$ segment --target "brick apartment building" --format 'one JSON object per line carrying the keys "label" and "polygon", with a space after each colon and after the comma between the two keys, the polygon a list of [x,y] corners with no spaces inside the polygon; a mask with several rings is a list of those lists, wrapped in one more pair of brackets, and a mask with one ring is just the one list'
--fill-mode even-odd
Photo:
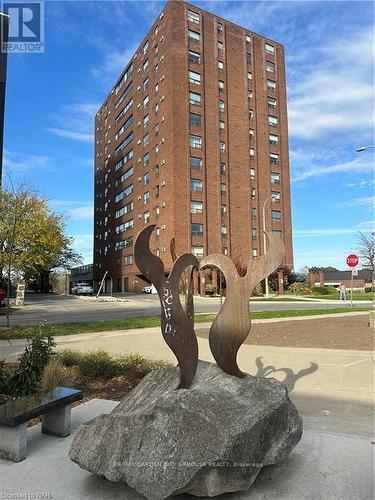
{"label": "brick apartment building", "polygon": [[106,273],[106,291],[137,291],[146,285],[133,261],[133,246],[136,235],[147,223],[157,224],[150,244],[152,251],[161,257],[167,271],[171,268],[170,240],[175,237],[177,253],[192,252],[199,258],[210,253],[223,253],[246,264],[250,256],[256,257],[263,254],[262,215],[264,201],[266,227],[282,237],[286,246],[286,265],[293,268],[286,91],[284,50],[282,45],[180,0],[169,0],[95,116],[95,189],[94,280],[98,283]]}

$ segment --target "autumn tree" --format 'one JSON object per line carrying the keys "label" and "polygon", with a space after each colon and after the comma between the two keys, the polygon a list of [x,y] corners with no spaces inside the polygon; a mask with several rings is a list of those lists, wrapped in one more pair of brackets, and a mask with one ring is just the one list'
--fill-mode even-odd
{"label": "autumn tree", "polygon": [[374,285],[375,275],[375,241],[374,234],[367,235],[363,232],[359,232],[357,237],[358,251],[360,258],[362,264],[371,270],[372,282]]}

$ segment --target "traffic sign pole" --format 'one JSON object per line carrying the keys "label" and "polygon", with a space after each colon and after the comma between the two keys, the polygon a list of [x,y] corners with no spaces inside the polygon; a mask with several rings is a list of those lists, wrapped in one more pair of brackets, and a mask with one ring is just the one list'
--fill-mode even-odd
{"label": "traffic sign pole", "polygon": [[358,256],[354,254],[349,254],[346,259],[346,263],[351,269],[351,309],[353,306],[353,284],[354,268],[358,265],[359,261],[359,260]]}
{"label": "traffic sign pole", "polygon": [[351,272],[351,309],[353,306],[353,275],[354,269],[352,269]]}

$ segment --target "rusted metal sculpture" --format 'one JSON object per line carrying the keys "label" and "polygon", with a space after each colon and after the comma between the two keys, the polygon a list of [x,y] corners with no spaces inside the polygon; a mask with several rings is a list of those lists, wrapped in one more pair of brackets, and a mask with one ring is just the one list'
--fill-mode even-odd
{"label": "rusted metal sculpture", "polygon": [[187,267],[191,269],[199,265],[197,258],[191,254],[184,254],[177,258],[168,277],[165,276],[165,271],[163,261],[151,252],[149,246],[149,239],[156,225],[150,225],[141,231],[136,238],[134,252],[135,263],[143,274],[156,288],[160,299],[162,308],[161,315],[161,328],[164,339],[175,355],[178,361],[180,369],[180,383],[178,388],[187,388],[191,385],[196,372],[198,360],[198,347],[196,335],[194,329],[194,308],[191,290],[188,296],[185,311],[181,304],[179,296],[179,285],[181,276]]}
{"label": "rusted metal sculpture", "polygon": [[251,324],[249,306],[249,298],[256,285],[263,279],[274,271],[284,261],[285,249],[284,244],[280,238],[275,236],[270,233],[266,233],[269,244],[269,249],[266,254],[256,259],[250,258],[245,277],[240,277],[233,262],[229,257],[219,254],[212,254],[201,260],[200,267],[215,266],[223,272],[226,280],[226,298],[224,304],[215,319],[210,329],[209,338],[210,349],[217,363],[224,372],[239,377],[244,377],[237,364],[237,353],[240,347],[250,332]]}

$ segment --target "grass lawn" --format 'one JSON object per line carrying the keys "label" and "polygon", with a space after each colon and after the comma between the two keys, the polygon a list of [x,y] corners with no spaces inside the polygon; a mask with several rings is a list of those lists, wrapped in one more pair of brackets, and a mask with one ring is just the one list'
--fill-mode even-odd
{"label": "grass lawn", "polygon": [[[154,316],[148,316],[138,317],[120,320],[92,321],[73,323],[54,324],[49,325],[51,335],[56,336],[81,334],[95,332],[121,330],[160,326],[160,315]],[[319,309],[311,309],[253,312],[251,315],[252,319],[287,318],[287,317],[310,316],[325,314],[344,313],[359,311],[366,312],[367,308],[321,308]],[[37,327],[24,326],[20,327],[15,326],[8,329],[0,329],[0,340],[7,340],[11,339],[24,338],[30,330]],[[215,316],[211,314],[200,314],[195,316],[195,323],[212,322]]]}
{"label": "grass lawn", "polygon": [[[361,293],[353,293],[353,300],[359,300],[357,301],[364,300],[370,300],[374,301],[375,299],[375,294],[372,292],[363,292]],[[315,298],[333,300],[339,300],[339,293],[335,294],[329,294],[325,295],[321,294],[315,294],[307,295],[304,297],[309,298]],[[350,293],[351,292],[347,293],[347,301],[350,301],[351,297]]]}

